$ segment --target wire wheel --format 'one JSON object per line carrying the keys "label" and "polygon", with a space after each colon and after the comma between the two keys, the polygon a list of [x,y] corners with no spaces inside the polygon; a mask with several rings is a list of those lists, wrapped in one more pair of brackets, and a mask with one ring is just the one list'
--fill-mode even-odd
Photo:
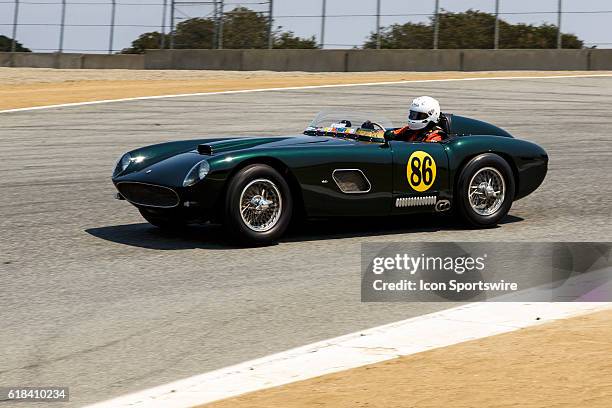
{"label": "wire wheel", "polygon": [[503,175],[495,168],[491,167],[484,167],[476,172],[469,183],[468,198],[470,204],[473,211],[482,216],[488,216],[494,214],[502,207],[504,200],[506,187]]}
{"label": "wire wheel", "polygon": [[241,217],[245,225],[254,232],[265,232],[271,230],[279,221],[282,210],[282,198],[279,190],[273,182],[264,178],[251,181],[244,188],[240,196],[240,211]]}

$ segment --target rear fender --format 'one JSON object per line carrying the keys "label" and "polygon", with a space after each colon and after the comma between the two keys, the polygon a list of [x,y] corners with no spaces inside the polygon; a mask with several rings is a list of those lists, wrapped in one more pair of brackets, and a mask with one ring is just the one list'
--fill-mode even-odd
{"label": "rear fender", "polygon": [[498,154],[508,162],[514,173],[516,187],[515,200],[525,197],[539,187],[547,174],[548,156],[544,149],[534,143],[514,138],[487,135],[455,137],[444,144],[449,158],[449,169],[454,176],[455,182],[450,184],[455,188],[457,179],[463,166],[474,157],[483,153],[491,153]]}

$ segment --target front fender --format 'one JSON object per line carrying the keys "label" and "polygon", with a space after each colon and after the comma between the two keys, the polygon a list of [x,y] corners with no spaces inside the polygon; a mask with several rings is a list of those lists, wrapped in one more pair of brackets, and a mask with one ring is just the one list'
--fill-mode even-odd
{"label": "front fender", "polygon": [[120,174],[122,176],[130,173],[137,172],[147,167],[182,153],[185,153],[197,149],[198,144],[207,143],[223,139],[218,138],[214,139],[201,139],[174,141],[151,145],[132,150],[128,152],[133,158],[140,157],[141,159],[131,164],[124,172]]}

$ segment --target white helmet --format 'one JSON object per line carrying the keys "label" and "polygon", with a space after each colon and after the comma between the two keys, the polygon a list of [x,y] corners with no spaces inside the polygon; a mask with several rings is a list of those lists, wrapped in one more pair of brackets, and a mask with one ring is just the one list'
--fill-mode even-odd
{"label": "white helmet", "polygon": [[431,122],[438,123],[440,116],[440,106],[437,100],[428,96],[422,96],[413,100],[410,106],[408,121],[408,128],[415,130],[419,130],[424,128]]}

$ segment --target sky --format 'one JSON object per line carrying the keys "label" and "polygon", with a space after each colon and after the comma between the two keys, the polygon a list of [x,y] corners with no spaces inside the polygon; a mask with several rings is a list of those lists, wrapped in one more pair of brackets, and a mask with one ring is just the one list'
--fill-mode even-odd
{"label": "sky", "polygon": [[[105,52],[109,46],[109,26],[111,11],[111,0],[67,0],[66,24],[73,25],[65,29],[64,48],[65,52]],[[325,36],[325,48],[351,48],[362,44],[375,27],[376,0],[326,0],[327,6]],[[34,51],[56,51],[59,45],[61,10],[61,0],[20,0],[19,17],[20,24],[16,38],[24,45]],[[563,0],[563,9],[569,13],[563,15],[562,31],[577,34],[589,46],[596,45],[600,48],[612,48],[612,5],[610,0]],[[117,0],[116,23],[113,47],[117,51],[126,47],[144,31],[161,31],[163,0]],[[315,36],[319,42],[321,20],[320,16],[322,9],[322,0],[273,0],[274,23],[303,37]],[[557,0],[500,0],[501,18],[512,23],[556,23]],[[434,9],[435,0],[381,0],[381,26],[410,21],[426,21],[428,16]],[[494,13],[495,0],[440,0],[440,8],[450,11],[464,11],[471,8]],[[191,17],[201,17],[211,14],[212,6],[208,4],[193,5],[181,4],[177,6],[176,23]],[[15,0],[0,0],[0,34],[11,36]],[[258,11],[267,11],[266,0],[226,0],[226,10],[242,5]],[[607,11],[597,15],[588,11]],[[354,16],[363,14],[373,16]]]}

